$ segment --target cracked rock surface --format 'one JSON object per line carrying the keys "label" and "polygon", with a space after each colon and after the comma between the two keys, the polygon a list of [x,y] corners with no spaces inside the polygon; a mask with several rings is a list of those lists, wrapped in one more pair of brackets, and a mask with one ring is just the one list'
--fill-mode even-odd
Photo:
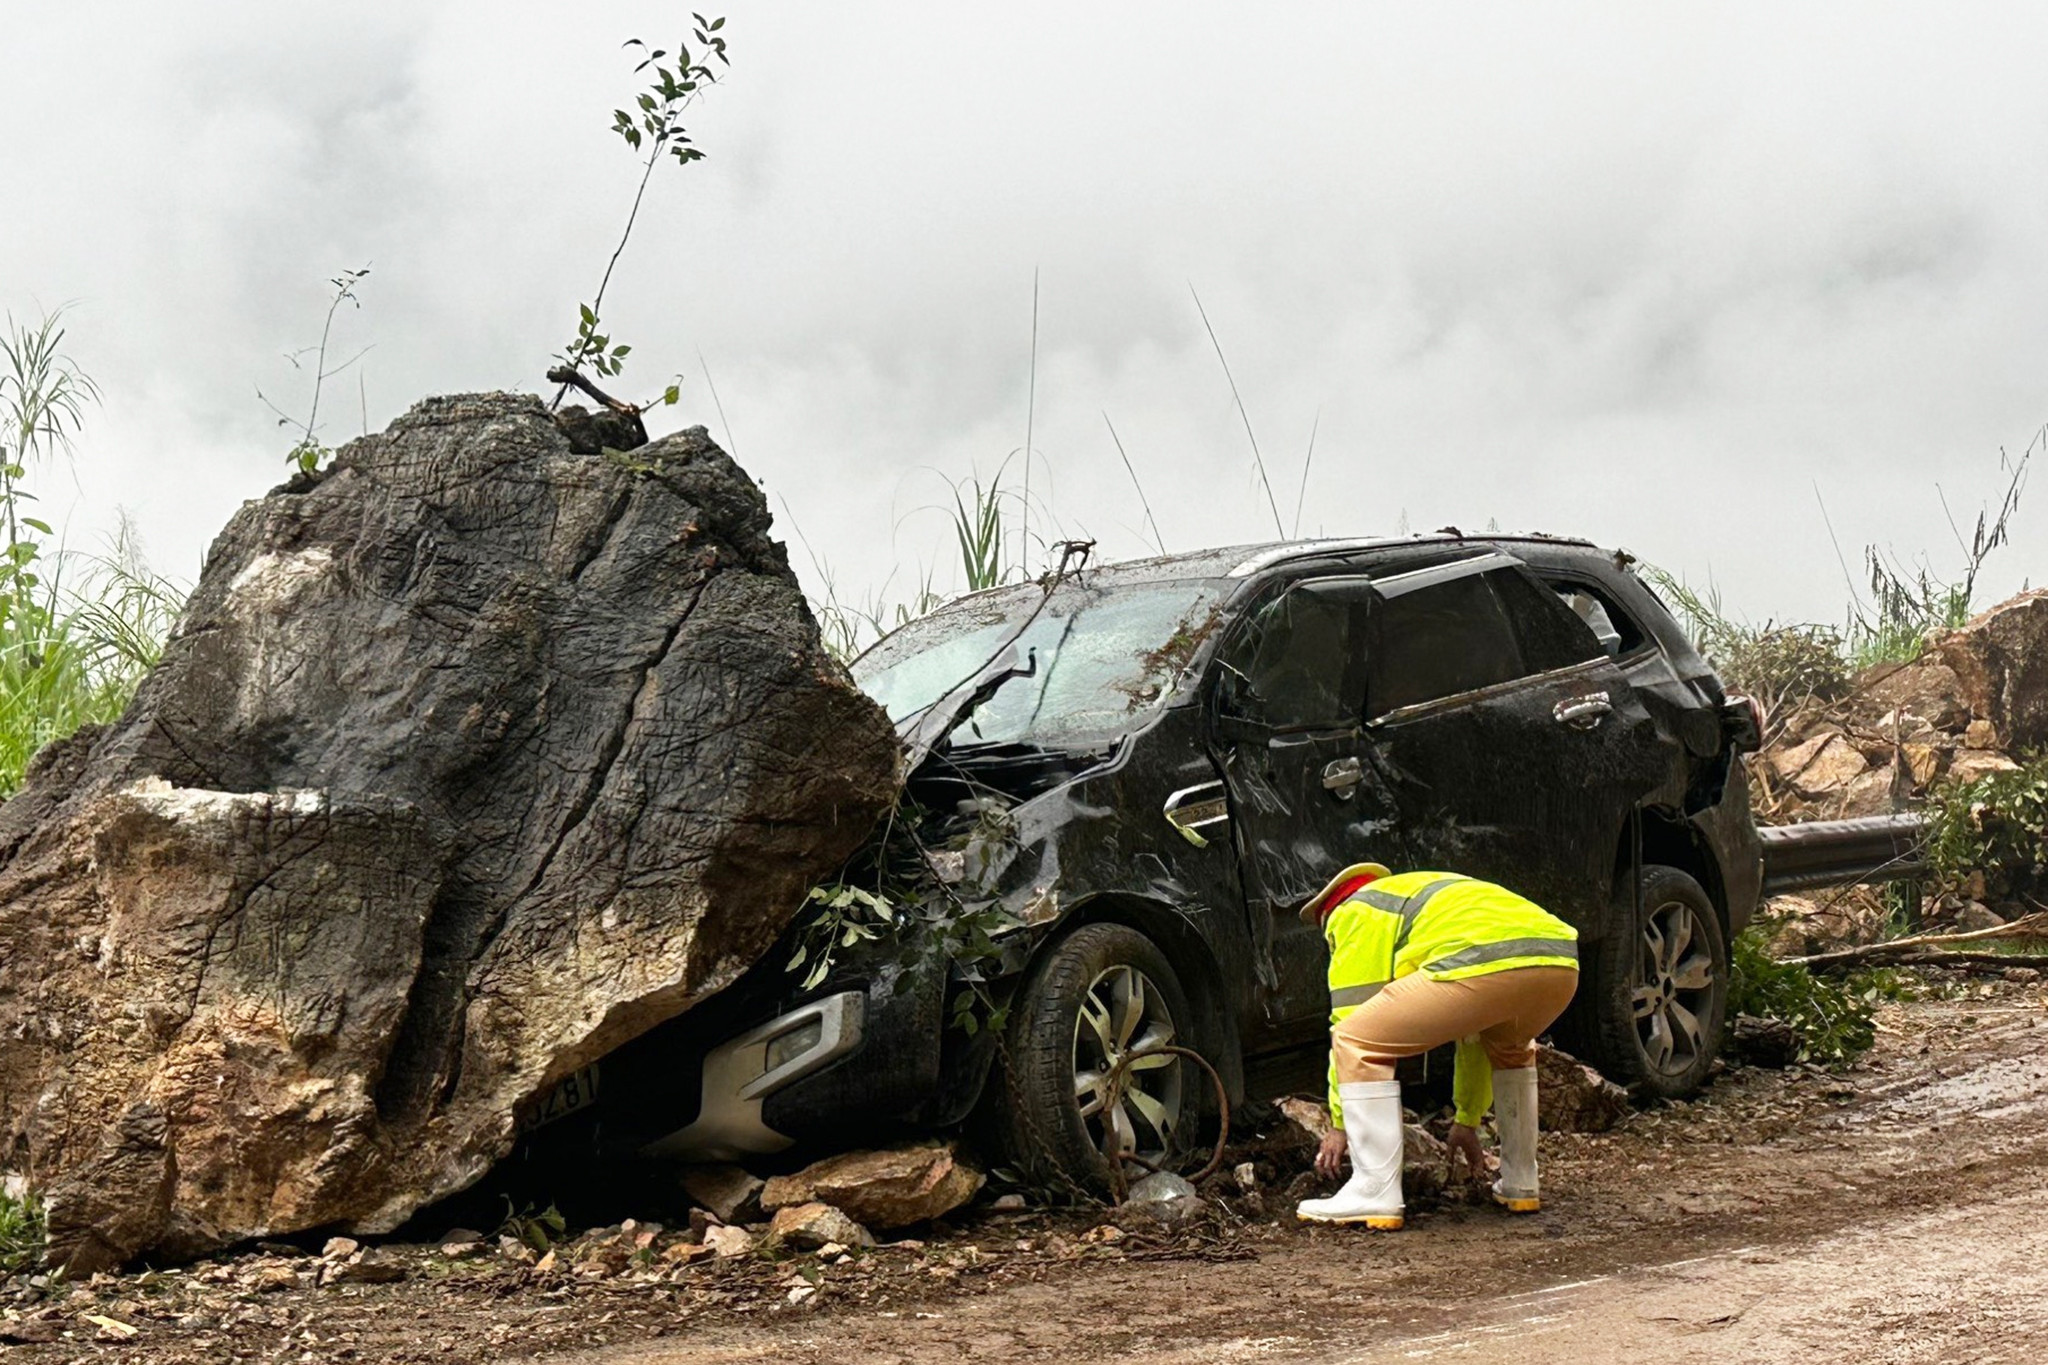
{"label": "cracked rock surface", "polygon": [[562,1076],[727,984],[774,943],[812,883],[833,874],[895,794],[899,757],[890,725],[823,650],[757,486],[697,427],[621,455],[600,417],[553,418],[534,398],[500,394],[432,399],[340,453],[332,470],[243,505],[218,538],[163,660],[118,724],[51,746],[0,814],[0,1169],[28,1173],[47,1199],[54,1260],[78,1271],[319,1226],[378,1232],[473,1180],[510,1146],[516,1115]]}

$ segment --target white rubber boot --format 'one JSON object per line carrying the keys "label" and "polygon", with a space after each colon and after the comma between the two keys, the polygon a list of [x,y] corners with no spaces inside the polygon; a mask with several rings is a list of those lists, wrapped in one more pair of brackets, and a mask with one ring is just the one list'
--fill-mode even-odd
{"label": "white rubber boot", "polygon": [[1403,1226],[1402,1165],[1404,1146],[1403,1114],[1398,1080],[1342,1083],[1338,1088],[1351,1164],[1351,1174],[1347,1183],[1329,1198],[1302,1201],[1297,1207],[1297,1217],[1305,1221],[1365,1225],[1372,1229],[1395,1230]]}
{"label": "white rubber boot", "polygon": [[1538,1108],[1537,1069],[1533,1066],[1492,1072],[1500,1149],[1500,1175],[1492,1187],[1495,1199],[1513,1213],[1536,1212],[1540,1207],[1537,1154],[1538,1138]]}

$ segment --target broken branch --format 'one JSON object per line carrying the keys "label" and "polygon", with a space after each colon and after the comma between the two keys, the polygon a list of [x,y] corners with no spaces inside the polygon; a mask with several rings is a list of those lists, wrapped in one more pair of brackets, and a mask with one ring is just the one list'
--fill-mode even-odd
{"label": "broken branch", "polygon": [[2048,938],[2048,914],[2035,913],[1992,928],[1964,932],[1916,935],[1877,943],[1784,960],[1789,965],[1804,966],[1811,969],[1849,964],[1914,953],[1923,949],[1937,949],[1950,945],[2010,938]]}
{"label": "broken branch", "polygon": [[577,388],[592,399],[613,411],[624,415],[638,417],[642,409],[637,405],[617,399],[606,393],[579,372],[566,366],[557,366],[548,370],[545,377],[548,381]]}

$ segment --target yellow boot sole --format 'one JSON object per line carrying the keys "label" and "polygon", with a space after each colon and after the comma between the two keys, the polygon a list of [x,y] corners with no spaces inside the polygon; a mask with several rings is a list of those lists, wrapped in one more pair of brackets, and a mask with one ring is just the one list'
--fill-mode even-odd
{"label": "yellow boot sole", "polygon": [[1360,1218],[1317,1218],[1297,1213],[1298,1221],[1309,1223],[1338,1226],[1360,1226],[1379,1231],[1398,1231],[1404,1227],[1404,1218],[1398,1215],[1394,1216],[1373,1215]]}
{"label": "yellow boot sole", "polygon": [[1509,1212],[1520,1214],[1539,1212],[1542,1204],[1540,1198],[1512,1198],[1495,1193],[1494,1200]]}

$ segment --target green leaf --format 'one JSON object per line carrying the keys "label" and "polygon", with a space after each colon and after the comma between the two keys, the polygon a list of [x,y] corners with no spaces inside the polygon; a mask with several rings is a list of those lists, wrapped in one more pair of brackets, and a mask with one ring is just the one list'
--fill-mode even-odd
{"label": "green leaf", "polygon": [[595,314],[588,304],[579,304],[579,309],[583,326],[587,329],[595,326],[597,319]]}
{"label": "green leaf", "polygon": [[42,534],[47,535],[53,534],[51,526],[38,519],[25,517],[21,519],[22,524]]}

